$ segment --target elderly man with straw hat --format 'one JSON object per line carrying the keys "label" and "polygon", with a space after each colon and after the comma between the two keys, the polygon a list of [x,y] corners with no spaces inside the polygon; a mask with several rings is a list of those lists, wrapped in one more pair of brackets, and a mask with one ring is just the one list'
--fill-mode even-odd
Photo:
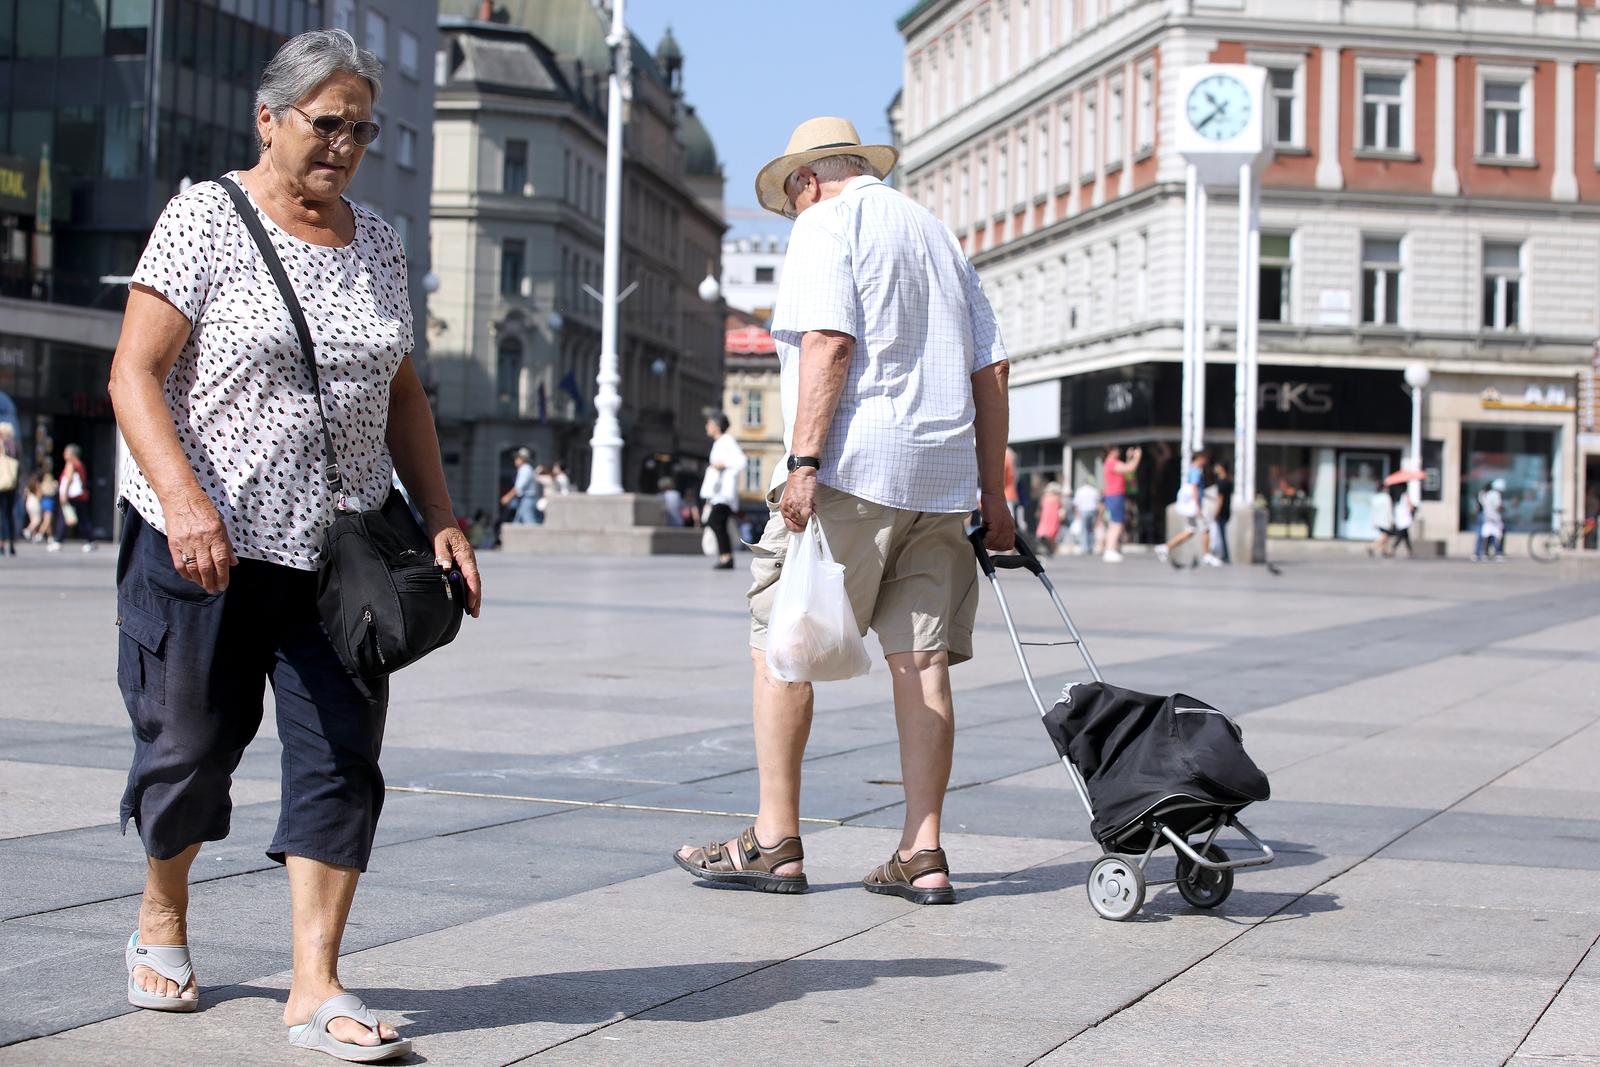
{"label": "elderly man with straw hat", "polygon": [[700,879],[786,893],[806,890],[799,826],[800,770],[814,710],[811,685],[782,682],[769,674],[764,653],[766,627],[790,534],[816,515],[840,564],[858,627],[877,632],[891,675],[906,800],[905,823],[897,851],[864,878],[864,888],[925,904],[953,903],[948,862],[940,845],[940,817],[951,766],[955,724],[948,666],[971,658],[978,576],[962,520],[978,503],[992,550],[1011,549],[1015,529],[1002,487],[1008,421],[1006,357],[989,303],[952,233],[929,212],[883,182],[898,154],[888,145],[864,145],[849,120],[824,116],[797,127],[785,153],[764,167],[755,180],[758,199],[770,211],[795,219],[771,329],[778,348],[788,458],[768,497],[781,505],[756,547],[750,601],[755,723],[760,799],[757,821],[733,840],[678,851],[676,863]]}

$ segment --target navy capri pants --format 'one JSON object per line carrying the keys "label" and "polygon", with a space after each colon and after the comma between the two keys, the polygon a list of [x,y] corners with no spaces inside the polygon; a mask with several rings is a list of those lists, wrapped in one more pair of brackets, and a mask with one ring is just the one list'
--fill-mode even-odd
{"label": "navy capri pants", "polygon": [[276,832],[267,853],[277,863],[289,854],[365,871],[385,793],[378,762],[387,709],[387,680],[363,681],[344,667],[324,632],[315,607],[316,573],[256,560],[240,559],[224,592],[213,595],[176,573],[165,537],[127,506],[117,570],[118,682],[132,722],[135,750],[121,809],[122,828],[133,818],[149,857],[167,860],[195,843],[225,839],[230,830],[232,775],[261,724],[266,683],[272,683],[282,752],[282,801]]}

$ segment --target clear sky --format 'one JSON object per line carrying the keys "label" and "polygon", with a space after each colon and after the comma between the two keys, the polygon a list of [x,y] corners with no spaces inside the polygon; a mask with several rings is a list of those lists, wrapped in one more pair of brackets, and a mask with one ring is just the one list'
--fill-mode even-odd
{"label": "clear sky", "polygon": [[852,119],[865,143],[889,143],[887,107],[901,85],[903,44],[894,21],[915,4],[910,0],[627,0],[625,15],[631,30],[653,50],[669,23],[685,55],[685,92],[714,140],[725,171],[727,214],[732,236],[760,233],[787,234],[790,222],[757,208],[753,187],[757,170],[782,152],[794,127],[811,116],[838,115]]}

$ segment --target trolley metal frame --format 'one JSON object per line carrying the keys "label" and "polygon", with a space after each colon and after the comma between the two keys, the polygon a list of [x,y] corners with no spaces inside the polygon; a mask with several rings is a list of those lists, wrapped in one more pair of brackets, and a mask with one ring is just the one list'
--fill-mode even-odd
{"label": "trolley metal frame", "polygon": [[[1201,822],[1191,833],[1205,836],[1198,849],[1161,819],[1174,811],[1212,807],[1189,798],[1173,798],[1154,805],[1141,822],[1153,835],[1141,856],[1107,850],[1091,871],[1087,884],[1092,907],[1104,918],[1120,921],[1133,917],[1143,904],[1147,887],[1175,885],[1190,904],[1206,908],[1219,906],[1231,892],[1234,870],[1268,864],[1275,859],[1272,849],[1229,812],[1220,811],[1208,822]],[[1039,558],[1019,534],[1016,540],[1016,554],[991,554],[983,543],[988,530],[980,526],[968,534],[980,567],[993,588],[1027,687],[1042,720],[1048,713],[1027,658],[1025,647],[1076,647],[1094,681],[1105,681],[1080,633]],[[1001,570],[1027,570],[1040,580],[1071,638],[1065,641],[1024,641],[1019,635],[997,571]],[[1179,860],[1175,878],[1154,880],[1144,877],[1149,862],[1163,845],[1171,845]],[[1214,841],[1224,828],[1234,828],[1259,854],[1232,860]],[[1065,754],[1060,758],[1091,821],[1095,815],[1083,777]]]}

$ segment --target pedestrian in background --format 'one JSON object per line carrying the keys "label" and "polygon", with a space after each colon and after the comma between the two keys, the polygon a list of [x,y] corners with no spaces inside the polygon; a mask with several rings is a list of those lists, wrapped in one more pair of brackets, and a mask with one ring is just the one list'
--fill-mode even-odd
{"label": "pedestrian in background", "polygon": [[1036,534],[1042,553],[1047,556],[1054,555],[1057,549],[1060,536],[1063,513],[1065,507],[1062,488],[1059,482],[1052,479],[1047,482],[1041,494]]}
{"label": "pedestrian in background", "polygon": [[663,512],[668,526],[680,528],[685,525],[683,510],[683,497],[670,477],[663,477],[658,480],[657,487],[662,499]]}
{"label": "pedestrian in background", "polygon": [[62,542],[67,541],[80,534],[84,541],[82,551],[89,552],[95,549],[91,517],[87,509],[90,498],[88,472],[83,460],[81,446],[69,444],[63,449],[63,466],[58,479],[59,485],[60,509],[63,522]]}
{"label": "pedestrian in background", "polygon": [[1504,510],[1504,491],[1507,483],[1501,478],[1496,478],[1477,497],[1479,512],[1478,535],[1473,557],[1475,563],[1487,559],[1503,562],[1505,525]]}
{"label": "pedestrian in background", "polygon": [[797,219],[792,230],[771,330],[779,355],[787,459],[768,495],[780,508],[756,545],[750,600],[755,732],[760,800],[756,822],[730,841],[679,850],[674,859],[698,878],[785,893],[806,889],[799,822],[800,774],[814,707],[811,684],[782,682],[769,673],[765,653],[767,626],[791,535],[816,520],[839,564],[857,627],[876,631],[891,675],[906,802],[900,843],[887,861],[866,875],[864,888],[922,904],[953,903],[948,860],[940,844],[942,806],[951,768],[955,722],[948,667],[970,659],[979,581],[963,523],[976,497],[991,550],[1010,550],[1016,534],[1004,474],[1008,420],[1006,355],[977,274],[949,229],[917,202],[883,182],[898,154],[888,145],[862,146],[853,125],[842,119],[820,117],[797,127],[785,152],[757,175],[758,200],[768,209]]}
{"label": "pedestrian in background", "polygon": [[562,462],[558,461],[552,465],[552,473],[556,495],[568,495],[571,491],[571,479]]}
{"label": "pedestrian in background", "polygon": [[1073,529],[1079,540],[1082,555],[1093,555],[1096,549],[1101,501],[1099,490],[1092,480],[1086,479],[1076,489],[1072,498],[1074,516],[1073,521]]}
{"label": "pedestrian in background", "polygon": [[16,501],[20,467],[12,424],[8,421],[0,421],[0,554],[16,555]]}
{"label": "pedestrian in background", "polygon": [[1004,458],[1003,481],[1005,498],[1016,528],[1023,529],[1027,524],[1018,475],[1016,470],[1017,456],[1012,448],[1006,447]]}
{"label": "pedestrian in background", "polygon": [[1393,501],[1388,488],[1380,487],[1371,496],[1369,506],[1370,521],[1377,534],[1375,540],[1367,548],[1368,557],[1379,554],[1385,557],[1392,555],[1393,550],[1391,542],[1393,534],[1394,514]]}
{"label": "pedestrian in background", "polygon": [[[454,519],[428,399],[412,361],[413,329],[404,244],[380,216],[342,196],[378,130],[372,114],[382,65],[343,30],[314,30],[291,38],[265,66],[256,97],[257,163],[227,178],[242,188],[243,206],[221,182],[200,181],[168,202],[135,269],[109,389],[130,456],[120,481],[127,506],[117,571],[120,687],[134,728],[134,753],[120,818],[136,823],[148,860],[139,924],[125,951],[128,1002],[159,1011],[193,1011],[201,994],[187,942],[188,873],[203,843],[229,836],[231,776],[261,723],[265,685],[272,684],[282,758],[282,807],[268,857],[287,866],[294,957],[283,1016],[289,1043],[349,1060],[373,1061],[408,1054],[412,1048],[339,982],[338,955],[357,883],[368,862],[386,787],[378,764],[388,704],[388,681],[355,676],[340,660],[316,610],[325,529],[340,504],[371,509],[382,504],[397,470],[422,516],[440,572],[461,568],[468,612],[479,612],[480,588],[474,553]],[[310,373],[289,312],[245,221],[252,214],[268,232],[315,340],[319,374]],[[316,381],[335,398],[324,425],[315,399]],[[346,490],[337,500],[322,469],[336,463]]]}
{"label": "pedestrian in background", "polygon": [[708,417],[704,430],[713,441],[700,493],[705,508],[704,523],[711,530],[716,541],[718,557],[713,569],[733,570],[733,552],[729,523],[738,507],[739,478],[747,463],[746,456],[736,439],[729,433],[730,420],[726,413],[718,411]]}
{"label": "pedestrian in background", "polygon": [[40,511],[38,539],[46,542],[47,551],[58,551],[60,547],[58,514],[59,510],[59,481],[51,471],[47,469],[40,473],[39,490]]}
{"label": "pedestrian in background", "polygon": [[1235,491],[1235,484],[1225,464],[1218,462],[1213,467],[1216,502],[1212,522],[1213,535],[1212,540],[1213,551],[1223,564],[1232,563],[1228,541],[1227,528],[1231,518],[1233,496]]}
{"label": "pedestrian in background", "polygon": [[1205,473],[1208,456],[1204,451],[1195,454],[1184,474],[1175,502],[1175,510],[1183,522],[1183,527],[1163,544],[1156,547],[1155,554],[1160,561],[1171,563],[1175,568],[1180,565],[1171,559],[1171,552],[1197,535],[1201,536],[1202,552],[1201,562],[1208,566],[1221,566],[1221,560],[1212,553],[1210,523],[1204,512],[1205,496]]}
{"label": "pedestrian in background", "polygon": [[1414,508],[1409,491],[1405,485],[1393,487],[1393,521],[1392,526],[1393,536],[1389,554],[1392,556],[1398,553],[1399,546],[1404,545],[1409,559],[1415,556],[1410,537],[1410,530],[1414,522]]}
{"label": "pedestrian in background", "polygon": [[524,447],[516,450],[513,459],[515,473],[512,487],[500,498],[501,507],[510,509],[512,513],[511,521],[515,524],[537,524],[540,520],[538,505],[544,492],[532,463],[532,451]]}
{"label": "pedestrian in background", "polygon": [[31,543],[44,539],[44,526],[42,510],[42,494],[41,490],[42,478],[40,472],[34,471],[29,476],[25,486],[24,499],[24,512],[28,522],[23,531],[24,538]]}
{"label": "pedestrian in background", "polygon": [[1125,450],[1114,446],[1108,449],[1103,465],[1101,490],[1103,494],[1108,524],[1103,559],[1107,563],[1121,563],[1123,558],[1120,550],[1127,518],[1126,499],[1126,479],[1137,471],[1143,450],[1136,446]]}

